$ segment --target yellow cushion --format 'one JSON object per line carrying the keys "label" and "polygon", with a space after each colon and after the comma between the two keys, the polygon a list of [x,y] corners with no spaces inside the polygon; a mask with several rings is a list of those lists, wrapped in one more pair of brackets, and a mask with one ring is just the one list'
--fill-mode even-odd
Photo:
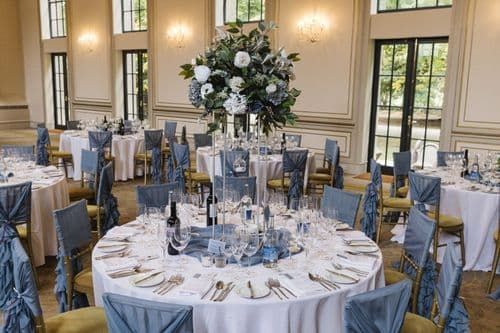
{"label": "yellow cushion", "polygon": [[[87,205],[87,211],[90,218],[96,218],[97,216],[98,206],[96,205]],[[101,215],[103,214],[103,210],[101,210]]]}
{"label": "yellow cushion", "polygon": [[384,207],[395,208],[409,209],[411,208],[411,204],[410,200],[404,198],[388,197],[384,197],[383,199],[383,203]]}
{"label": "yellow cushion", "polygon": [[19,237],[22,239],[27,239],[27,226],[26,224],[22,224],[20,225],[16,225],[16,228],[19,234]]}
{"label": "yellow cushion", "polygon": [[330,174],[331,172],[329,168],[322,167],[318,167],[315,172],[317,173],[326,174]]}
{"label": "yellow cushion", "polygon": [[396,192],[397,197],[404,198],[406,198],[409,190],[409,187],[407,186],[403,186],[399,188],[398,188]]}
{"label": "yellow cushion", "polygon": [[401,333],[433,333],[438,331],[436,326],[431,320],[409,312],[407,312],[401,329]]}
{"label": "yellow cushion", "polygon": [[[461,219],[460,218],[442,214],[440,214],[439,217],[439,227],[444,229],[451,228],[463,227],[463,223]],[[428,212],[428,216],[435,220],[435,215],[433,212]]]}
{"label": "yellow cushion", "polygon": [[70,201],[77,201],[83,199],[93,199],[95,196],[95,191],[87,187],[72,187],[69,189],[69,193]]}
{"label": "yellow cushion", "polygon": [[74,277],[74,281],[75,289],[79,290],[86,289],[93,289],[92,274],[92,270],[89,268],[85,268],[79,273]]}
{"label": "yellow cushion", "polygon": [[199,172],[201,173],[193,172],[195,173],[191,173],[191,179],[193,182],[202,183],[208,183],[210,182],[210,178],[207,174],[203,173]]}
{"label": "yellow cushion", "polygon": [[[282,187],[282,180],[280,179],[272,179],[267,182],[268,187],[269,187],[273,189],[281,189]],[[289,178],[285,178],[284,181],[284,188],[288,188],[290,183],[290,182]]]}
{"label": "yellow cushion", "polygon": [[106,318],[104,309],[99,307],[87,307],[76,310],[65,312],[49,318],[45,319],[45,323],[46,333],[103,333],[108,332]]}
{"label": "yellow cushion", "polygon": [[331,177],[329,174],[319,173],[313,173],[308,176],[308,180],[311,182],[331,182]]}
{"label": "yellow cushion", "polygon": [[494,232],[494,239],[497,241],[499,239],[500,235],[500,230],[497,230],[495,234]]}
{"label": "yellow cushion", "polygon": [[388,269],[384,271],[385,280],[385,284],[387,285],[391,285],[399,282],[409,278],[403,273],[395,270],[389,269]]}
{"label": "yellow cushion", "polygon": [[72,156],[71,152],[59,151],[52,151],[52,153],[51,153],[53,157],[62,158],[72,158]]}

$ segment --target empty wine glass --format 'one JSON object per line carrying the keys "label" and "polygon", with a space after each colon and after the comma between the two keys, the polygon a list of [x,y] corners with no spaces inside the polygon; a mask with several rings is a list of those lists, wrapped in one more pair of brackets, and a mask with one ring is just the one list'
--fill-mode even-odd
{"label": "empty wine glass", "polygon": [[251,266],[250,265],[250,260],[252,256],[256,254],[260,247],[260,241],[258,232],[256,231],[245,230],[242,234],[241,236],[243,237],[245,244],[246,242],[246,246],[244,249],[244,253],[247,257],[247,267]]}
{"label": "empty wine glass", "polygon": [[183,257],[182,252],[188,245],[191,238],[191,226],[184,224],[182,224],[174,227],[173,238],[171,242],[172,247],[178,251],[179,251],[180,260],[179,262],[184,266],[187,262],[186,258]]}

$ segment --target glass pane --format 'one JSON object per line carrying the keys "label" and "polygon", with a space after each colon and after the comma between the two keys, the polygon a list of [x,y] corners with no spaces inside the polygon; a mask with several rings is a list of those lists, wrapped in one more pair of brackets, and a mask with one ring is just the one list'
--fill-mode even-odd
{"label": "glass pane", "polygon": [[387,153],[387,158],[386,165],[389,166],[393,166],[393,153],[395,152],[399,152],[400,150],[400,138],[389,138],[388,141]]}
{"label": "glass pane", "polygon": [[394,45],[390,44],[391,45],[382,45],[381,47],[380,68],[380,74],[387,75],[391,75],[392,73],[392,67],[393,53]]}
{"label": "glass pane", "polygon": [[261,0],[250,0],[250,11],[249,15],[250,17],[250,21],[257,21],[261,20],[261,15],[262,11]]}
{"label": "glass pane", "polygon": [[432,77],[431,79],[430,100],[429,106],[431,107],[438,108],[442,108],[443,104],[444,96],[444,92],[445,78],[443,77]]}
{"label": "glass pane", "polygon": [[388,10],[395,10],[397,5],[397,0],[379,0],[378,3],[378,9],[379,11]]}
{"label": "glass pane", "polygon": [[427,107],[428,101],[428,93],[429,77],[417,77],[415,81],[414,107]]}
{"label": "glass pane", "polygon": [[408,46],[405,44],[397,44],[396,46],[395,44],[394,64],[393,68],[394,74],[405,75],[406,71],[407,62]]}
{"label": "glass pane", "polygon": [[416,0],[399,0],[399,8],[401,9],[416,8]]}
{"label": "glass pane", "polygon": [[432,75],[446,75],[447,63],[448,43],[437,43],[435,44],[434,45],[434,51],[433,64]]}
{"label": "glass pane", "polygon": [[392,107],[390,111],[389,124],[389,136],[397,137],[401,137],[402,118],[403,116],[403,109],[398,107]]}
{"label": "glass pane", "polygon": [[237,18],[245,22],[249,20],[249,9],[248,4],[249,6],[249,0],[240,0],[238,1],[237,2]]}
{"label": "glass pane", "polygon": [[385,136],[387,135],[387,128],[388,124],[389,108],[387,107],[379,107],[377,112],[376,131],[376,135],[380,135]]}
{"label": "glass pane", "polygon": [[395,106],[402,107],[403,105],[403,100],[405,87],[405,83],[406,79],[405,76],[394,76],[393,78],[392,87],[392,91],[391,106]]}
{"label": "glass pane", "polygon": [[426,109],[416,108],[415,108],[413,112],[412,129],[412,139],[420,139],[424,140],[425,139],[426,117]]}
{"label": "glass pane", "polygon": [[452,4],[452,0],[439,0],[438,3],[439,6],[451,6]]}
{"label": "glass pane", "polygon": [[132,8],[132,0],[122,0],[122,6],[123,6],[122,10],[125,11],[130,11]]}
{"label": "glass pane", "polygon": [[374,155],[373,157],[377,162],[382,164],[385,165],[386,147],[387,139],[384,137],[376,136],[375,139]]}
{"label": "glass pane", "polygon": [[425,43],[423,44],[419,44],[418,48],[417,69],[417,75],[429,75],[430,73],[430,69],[432,60],[433,44],[429,43]]}
{"label": "glass pane", "polygon": [[426,143],[424,149],[423,158],[424,156],[424,168],[432,167],[436,165],[437,159],[437,152],[439,149],[439,142],[437,141],[426,141]]}
{"label": "glass pane", "polygon": [[418,8],[429,7],[435,7],[436,5],[437,0],[418,0]]}
{"label": "glass pane", "polygon": [[441,109],[430,109],[428,113],[427,130],[427,135],[426,139],[429,140],[439,141],[440,140],[441,118]]}
{"label": "glass pane", "polygon": [[388,106],[390,102],[391,92],[391,77],[389,76],[381,76],[379,80],[379,84],[378,103],[380,105],[386,105]]}
{"label": "glass pane", "polygon": [[132,16],[131,12],[124,12],[123,15],[123,27],[124,31],[131,31],[132,27]]}
{"label": "glass pane", "polygon": [[422,140],[416,140],[412,139],[410,149],[413,153],[412,160],[412,167],[419,166],[417,167],[422,167],[423,156],[424,152],[424,141]]}

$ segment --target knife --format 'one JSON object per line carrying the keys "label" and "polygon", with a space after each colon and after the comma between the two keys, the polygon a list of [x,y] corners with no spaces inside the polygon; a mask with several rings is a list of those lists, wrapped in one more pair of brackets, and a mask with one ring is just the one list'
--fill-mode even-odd
{"label": "knife", "polygon": [[224,301],[231,292],[234,289],[235,285],[232,285],[230,289],[225,292],[227,293],[225,293],[220,301],[220,302]]}
{"label": "knife", "polygon": [[212,281],[212,282],[209,288],[201,297],[201,299],[204,299],[209,293],[215,285],[215,281]]}
{"label": "knife", "polygon": [[155,272],[147,276],[135,281],[134,283],[137,285],[138,283],[146,281],[164,272],[160,271],[157,271],[159,272]]}
{"label": "knife", "polygon": [[357,279],[348,275],[338,272],[332,270],[326,269],[327,272],[328,270],[328,272],[333,274],[339,276],[349,279],[355,282],[357,282],[360,280],[358,279]]}
{"label": "knife", "polygon": [[228,291],[233,284],[233,282],[230,282],[222,291],[219,295],[220,296],[216,297],[214,301],[216,302],[221,301],[226,292]]}
{"label": "knife", "polygon": [[254,291],[252,287],[252,285],[249,279],[247,285],[250,291],[250,297],[251,299],[255,298]]}

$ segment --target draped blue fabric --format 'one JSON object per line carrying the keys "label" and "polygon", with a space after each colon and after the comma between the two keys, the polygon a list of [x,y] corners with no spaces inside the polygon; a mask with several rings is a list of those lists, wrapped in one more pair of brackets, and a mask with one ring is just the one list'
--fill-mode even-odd
{"label": "draped blue fabric", "polygon": [[[405,234],[405,238],[403,246],[406,255],[417,265],[422,268],[423,272],[417,302],[417,314],[426,317],[430,316],[434,294],[436,274],[434,259],[429,255],[429,251],[433,238],[436,226],[435,221],[430,218],[415,207],[410,210],[408,225]],[[406,274],[414,279],[416,278],[416,270],[409,263],[405,262],[403,270]]]}
{"label": "draped blue fabric", "polygon": [[18,234],[15,225],[18,223],[25,223],[31,219],[31,182],[0,187],[0,309],[4,309],[7,302],[13,289],[13,265],[11,247],[11,243],[13,239],[18,239]]}
{"label": "draped blue fabric", "polygon": [[338,144],[336,140],[328,139],[328,137],[325,141],[325,149],[324,147],[325,160],[331,163],[332,165],[336,165],[338,161],[338,152],[339,154]]}
{"label": "draped blue fabric", "polygon": [[151,172],[152,180],[154,184],[161,184],[161,151],[163,135],[163,130],[144,130],[145,142],[145,150],[147,151],[151,150],[152,154],[151,159]]}
{"label": "draped blue fabric", "polygon": [[437,151],[437,166],[439,167],[443,167],[447,166],[446,163],[446,156],[451,154],[452,155],[455,157],[458,157],[462,159],[464,158],[464,152],[451,152],[441,151]]}
{"label": "draped blue fabric", "polygon": [[328,214],[328,210],[325,208],[334,208],[337,213],[336,219],[342,222],[348,224],[352,229],[354,226],[361,198],[362,195],[344,191],[330,186],[325,186],[324,189],[321,205],[323,211]]}
{"label": "draped blue fabric", "polygon": [[[224,154],[225,156],[225,172],[226,176],[231,177],[249,177],[250,159],[250,155],[248,150],[229,150],[227,151],[220,151],[219,155],[221,161],[221,165],[224,165]],[[234,162],[239,159],[242,159],[245,163],[246,167],[244,171],[235,170],[234,166]]]}
{"label": "draped blue fabric", "polygon": [[12,254],[13,268],[13,282],[12,293],[4,312],[5,324],[2,332],[8,333],[12,332],[21,333],[30,333],[35,332],[35,317],[42,317],[42,310],[40,304],[36,285],[29,258],[25,251],[21,242],[17,237],[10,242],[10,250]]}
{"label": "draped blue fabric", "polygon": [[[54,288],[54,292],[59,305],[59,312],[66,312],[69,308],[67,301],[67,293],[66,268],[64,264],[64,256],[72,256],[78,252],[78,248],[88,245],[92,241],[91,230],[85,200],[81,200],[63,209],[57,210],[53,212],[55,226],[59,247],[57,258],[56,275],[56,284]],[[70,298],[75,309],[81,307],[88,306],[88,301],[85,295],[75,292]],[[79,259],[73,259],[71,263],[73,276],[81,271],[82,265]]]}
{"label": "draped blue fabric", "polygon": [[133,121],[131,120],[124,120],[124,134],[126,135],[133,134]]}
{"label": "draped blue fabric", "polygon": [[172,182],[174,182],[175,176],[174,158],[172,152],[171,153],[167,159],[167,181]]}
{"label": "draped blue fabric", "polygon": [[67,130],[78,130],[78,126],[80,122],[79,120],[68,120],[66,123]]}
{"label": "draped blue fabric", "polygon": [[[335,168],[334,182],[334,186],[339,189],[343,189],[344,187],[344,172],[343,168],[339,164],[340,159],[338,157],[337,160],[337,164]],[[336,154],[339,156],[339,153]],[[337,149],[338,150],[339,150],[338,146]]]}
{"label": "draped blue fabric", "polygon": [[193,332],[193,308],[190,306],[151,301],[108,293],[103,294],[103,300],[108,326],[110,333],[134,333],[138,332],[159,333],[189,333]]}
{"label": "draped blue fabric", "polygon": [[9,155],[14,155],[19,156],[23,155],[28,157],[31,160],[36,160],[34,154],[34,147],[31,145],[2,145],[3,155],[3,157],[7,157]]}
{"label": "draped blue fabric", "polygon": [[98,174],[100,174],[102,169],[105,165],[105,155],[106,149],[111,149],[112,143],[112,133],[108,131],[88,131],[89,141],[89,149],[93,151],[97,151],[99,155],[98,162]]}
{"label": "draped blue fabric", "polygon": [[304,175],[306,167],[308,154],[308,150],[301,149],[292,151],[285,150],[283,154],[283,173],[290,173],[290,180],[288,192],[288,197],[291,199],[296,199],[300,198],[304,185]]}
{"label": "draped blue fabric", "polygon": [[402,327],[407,307],[409,302],[412,285],[411,281],[406,279],[398,283],[386,287],[349,297],[346,302],[344,309],[344,333],[365,333],[369,332],[398,333]]}
{"label": "draped blue fabric", "polygon": [[298,134],[285,134],[286,141],[289,142],[293,140],[294,141],[297,143],[297,147],[300,147],[301,145],[301,143],[302,135]]}
{"label": "draped blue fabric", "polygon": [[117,199],[112,193],[113,179],[113,165],[111,161],[103,168],[99,184],[99,187],[97,197],[97,204],[105,208],[105,212],[104,219],[101,230],[104,236],[107,232],[107,231],[118,225],[120,214],[118,210]]}
{"label": "draped blue fabric", "polygon": [[176,166],[174,173],[174,181],[178,183],[179,189],[183,192],[185,192],[185,173],[184,175],[185,170],[189,169],[190,162],[189,155],[189,146],[181,144],[173,143],[173,153]]}
{"label": "draped blue fabric", "polygon": [[197,133],[193,134],[194,137],[195,149],[197,149],[201,147],[212,146],[212,139],[211,135],[204,133]]}
{"label": "draped blue fabric", "polygon": [[37,128],[36,154],[36,164],[46,166],[49,164],[49,154],[47,148],[50,144],[50,138],[49,133],[47,128]]}
{"label": "draped blue fabric", "polygon": [[376,235],[377,202],[378,200],[378,190],[380,186],[382,180],[381,175],[381,167],[376,161],[372,159],[370,163],[371,180],[366,189],[363,205],[364,216],[361,220],[361,229],[369,238],[374,239]]}
{"label": "draped blue fabric", "polygon": [[459,298],[459,294],[462,278],[462,272],[463,266],[459,258],[458,252],[453,243],[448,243],[446,249],[437,284],[437,299],[440,311],[441,318],[445,320],[445,328],[444,332],[449,333],[468,332],[470,331],[468,314],[465,308],[463,301]]}
{"label": "draped blue fabric", "polygon": [[[245,194],[245,185],[249,184],[248,187],[250,194],[251,199],[255,202],[256,184],[256,176],[250,177],[226,177],[225,183],[226,189],[236,191],[241,199]],[[222,200],[223,176],[215,176],[215,193],[220,203]]]}
{"label": "draped blue fabric", "polygon": [[425,205],[430,205],[435,206],[440,203],[441,185],[441,179],[438,177],[433,177],[420,174],[410,171],[408,175],[409,183],[410,199],[415,202],[415,206],[420,210],[424,212],[426,211]]}
{"label": "draped blue fabric", "polygon": [[407,176],[411,169],[411,152],[409,151],[404,151],[402,152],[394,152],[393,155],[393,159],[394,163],[393,172],[394,176]]}
{"label": "draped blue fabric", "polygon": [[169,199],[169,191],[175,192],[178,188],[178,184],[174,182],[173,183],[161,184],[138,186],[136,188],[136,201],[138,205],[145,205],[148,207],[152,207],[163,208],[168,205]]}
{"label": "draped blue fabric", "polygon": [[95,182],[97,181],[98,163],[99,155],[97,151],[93,151],[82,149],[81,152],[81,170],[86,176],[87,180],[89,184],[89,188],[95,188]]}
{"label": "draped blue fabric", "polygon": [[177,142],[176,136],[176,132],[177,122],[167,121],[165,121],[164,128],[164,134],[170,146],[171,143]]}

